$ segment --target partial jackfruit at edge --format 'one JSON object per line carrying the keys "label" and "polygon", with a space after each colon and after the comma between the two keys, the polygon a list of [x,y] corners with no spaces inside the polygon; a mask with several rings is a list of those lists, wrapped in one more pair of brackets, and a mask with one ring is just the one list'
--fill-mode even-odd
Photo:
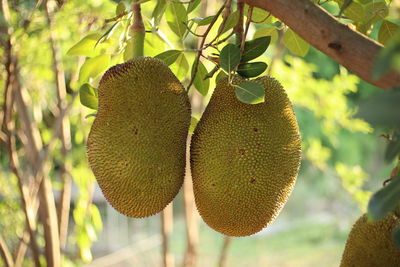
{"label": "partial jackfruit at edge", "polygon": [[[259,83],[265,88],[265,102],[253,105],[242,103],[236,98],[235,91],[226,78],[219,81],[207,107],[194,132],[191,144],[191,164],[194,192],[196,205],[201,216],[208,225],[220,233],[231,236],[244,236],[253,234],[261,230],[272,222],[280,212],[292,191],[299,170],[301,154],[301,141],[297,121],[290,102],[283,88],[278,81],[270,77],[262,77],[252,80]],[[236,75],[233,80],[233,84],[239,84],[244,80]]]}
{"label": "partial jackfruit at edge", "polygon": [[346,243],[340,266],[341,267],[391,267],[400,266],[400,249],[395,246],[392,239],[392,232],[395,227],[400,226],[400,219],[396,216],[392,214],[387,215],[384,219],[376,222],[368,222],[366,213],[359,218],[353,226]]}
{"label": "partial jackfruit at edge", "polygon": [[191,117],[190,106],[187,94],[180,82],[163,62],[157,59],[146,57],[139,57],[127,62],[111,67],[101,79],[99,87],[99,108],[88,138],[87,151],[90,166],[106,199],[118,211],[128,216],[135,217],[143,217],[152,215],[161,211],[177,194],[183,182],[185,170],[185,156],[187,135]]}

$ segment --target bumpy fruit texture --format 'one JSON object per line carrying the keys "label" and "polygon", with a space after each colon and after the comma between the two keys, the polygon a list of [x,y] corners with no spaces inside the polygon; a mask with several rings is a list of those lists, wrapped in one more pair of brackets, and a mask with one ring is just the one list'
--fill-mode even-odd
{"label": "bumpy fruit texture", "polygon": [[[280,212],[292,191],[299,169],[301,154],[301,141],[297,121],[290,102],[284,90],[278,81],[270,77],[261,77],[254,80],[265,87],[265,102],[253,105],[243,103],[238,100],[235,94],[235,89],[229,84],[226,78],[219,81],[208,105],[194,132],[191,144],[191,163],[195,200],[199,213],[207,224],[218,232],[231,236],[244,236],[253,234],[261,230],[273,221]],[[234,76],[233,84],[238,84],[244,80],[238,76]]]}
{"label": "bumpy fruit texture", "polygon": [[367,221],[367,215],[365,214],[359,218],[353,226],[348,238],[342,258],[340,267],[391,267],[400,266],[400,249],[395,247],[392,238],[392,231],[395,227],[400,226],[400,219],[396,216],[391,214],[379,221],[371,223]]}
{"label": "bumpy fruit texture", "polygon": [[94,174],[105,197],[114,208],[125,215],[133,217],[143,217],[152,215],[161,211],[177,194],[183,182],[185,170],[185,153],[187,135],[191,117],[190,106],[187,94],[180,82],[163,62],[157,59],[146,57],[139,57],[122,64],[116,65],[108,70],[101,79],[99,89],[99,108],[88,138],[88,156],[90,165]]}

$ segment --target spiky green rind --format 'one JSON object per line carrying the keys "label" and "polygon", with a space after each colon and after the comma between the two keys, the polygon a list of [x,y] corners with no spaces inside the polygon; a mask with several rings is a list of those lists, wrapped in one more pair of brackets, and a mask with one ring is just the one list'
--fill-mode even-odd
{"label": "spiky green rind", "polygon": [[106,199],[118,211],[128,216],[135,217],[146,217],[160,212],[177,194],[183,182],[185,171],[185,151],[187,135],[191,117],[190,106],[187,94],[180,82],[163,62],[157,59],[146,57],[138,57],[123,64],[116,65],[108,70],[103,76],[99,86],[99,108],[88,138],[87,151],[90,166]]}
{"label": "spiky green rind", "polygon": [[[282,209],[292,191],[299,169],[301,154],[301,141],[297,121],[290,102],[284,90],[278,81],[270,77],[262,77],[254,80],[265,87],[265,102],[253,105],[242,103],[236,98],[235,91],[226,78],[219,81],[210,101],[195,130],[191,144],[191,165],[195,198],[196,205],[201,216],[208,225],[220,233],[231,236],[244,236],[253,234],[261,230],[273,221]],[[244,80],[236,75],[233,80],[233,84],[238,84]]]}
{"label": "spiky green rind", "polygon": [[359,218],[353,226],[348,238],[342,258],[340,267],[391,267],[400,266],[400,249],[395,247],[392,238],[392,232],[395,227],[400,226],[400,219],[396,216],[392,214],[377,222],[368,222],[367,215],[365,214]]}

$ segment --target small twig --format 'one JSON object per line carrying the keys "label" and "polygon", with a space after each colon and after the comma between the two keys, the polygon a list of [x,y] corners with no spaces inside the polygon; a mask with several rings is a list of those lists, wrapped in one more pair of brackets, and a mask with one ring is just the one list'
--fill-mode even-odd
{"label": "small twig", "polygon": [[252,13],[253,9],[253,7],[249,7],[248,12],[245,28],[243,37],[241,41],[240,53],[242,54],[243,53],[246,39],[250,24],[251,20]]}
{"label": "small twig", "polygon": [[217,20],[220,14],[221,14],[225,7],[225,5],[223,5],[217,12],[210,24],[203,35],[203,37],[200,43],[198,51],[195,59],[193,69],[194,67],[194,71],[190,81],[186,89],[188,91],[189,91],[191,86],[193,83],[196,76],[198,70],[198,66],[200,58],[200,57],[202,54],[203,47],[205,43],[207,37],[213,26]]}
{"label": "small twig", "polygon": [[120,14],[112,18],[107,19],[106,18],[104,22],[107,24],[107,23],[111,22],[116,21],[121,18],[128,14],[129,12],[127,11],[125,11]]}

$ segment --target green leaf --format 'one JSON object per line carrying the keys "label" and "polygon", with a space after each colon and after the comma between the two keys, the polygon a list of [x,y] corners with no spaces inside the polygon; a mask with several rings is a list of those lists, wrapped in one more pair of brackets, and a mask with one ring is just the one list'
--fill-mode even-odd
{"label": "green leaf", "polygon": [[268,65],[266,63],[262,62],[250,62],[252,63],[248,63],[240,64],[237,70],[238,73],[243,77],[247,78],[256,77],[263,73],[266,69]]}
{"label": "green leaf", "polygon": [[253,38],[255,39],[266,36],[270,36],[271,40],[270,43],[274,43],[277,40],[278,36],[277,28],[275,27],[268,27],[266,28],[262,28],[256,29],[255,34],[254,32]]}
{"label": "green leaf", "polygon": [[339,16],[338,14],[339,18],[343,13],[353,2],[353,0],[344,0],[342,5],[340,9]]}
{"label": "green leaf", "polygon": [[90,84],[86,83],[82,85],[79,90],[80,100],[81,104],[89,108],[96,110],[98,109],[98,93],[97,89],[91,86]]}
{"label": "green leaf", "polygon": [[391,128],[400,126],[400,91],[389,91],[381,93],[375,95],[368,101],[361,104],[358,112],[355,116],[363,119],[369,123],[375,126],[382,126]]}
{"label": "green leaf", "polygon": [[241,62],[246,62],[256,58],[262,55],[267,49],[269,45],[271,40],[271,36],[265,36],[249,41],[245,42],[243,53],[241,58]]}
{"label": "green leaf", "polygon": [[366,16],[365,20],[372,24],[373,24],[385,18],[389,13],[388,7],[385,2],[377,2],[375,1],[371,3],[367,5],[366,4],[365,12]]}
{"label": "green leaf", "polygon": [[120,16],[119,15],[124,13],[127,9],[126,5],[124,4],[126,3],[122,1],[118,3],[116,7],[116,16]]}
{"label": "green leaf", "polygon": [[123,55],[124,61],[127,61],[133,58],[133,44],[134,46],[133,38],[130,39],[126,41],[126,45],[124,50],[124,54]]}
{"label": "green leaf", "polygon": [[392,64],[397,62],[395,60],[400,61],[399,57],[400,53],[400,32],[398,32],[394,37],[389,40],[384,48],[379,53],[375,63],[373,67],[372,76],[372,78],[376,80],[379,78],[388,71],[394,65]]}
{"label": "green leaf", "polygon": [[[266,11],[262,9],[255,7],[253,7],[252,16],[251,15],[252,22],[259,24],[267,24],[271,22],[272,17],[269,12]],[[247,17],[249,6],[246,4],[245,3],[244,10],[244,15]]]}
{"label": "green leaf", "polygon": [[284,33],[283,37],[283,41],[285,45],[289,50],[289,51],[298,56],[304,57],[308,52],[310,47],[308,43],[305,41],[293,31],[289,29]]}
{"label": "green leaf", "polygon": [[209,16],[204,18],[196,19],[191,19],[197,24],[199,25],[197,26],[202,26],[209,25],[211,23],[215,16],[213,15],[211,16]]}
{"label": "green leaf", "polygon": [[396,207],[400,204],[400,176],[396,176],[385,186],[372,195],[370,200],[368,204],[368,218],[373,221],[379,220],[383,218],[390,212],[394,211]]}
{"label": "green leaf", "polygon": [[392,232],[392,239],[394,243],[394,245],[398,248],[400,248],[400,226],[398,226],[394,228]]}
{"label": "green leaf", "polygon": [[167,22],[170,28],[177,36],[181,38],[184,36],[186,29],[187,20],[188,20],[187,16],[187,12],[183,4],[178,3],[174,2],[169,2],[166,14]]}
{"label": "green leaf", "polygon": [[238,11],[234,11],[236,12],[231,13],[227,19],[224,26],[223,30],[221,31],[221,35],[222,34],[233,28],[234,28],[237,23],[239,19],[240,15]]}
{"label": "green leaf", "polygon": [[241,59],[240,54],[240,49],[235,45],[231,44],[227,44],[221,51],[220,56],[220,60],[221,68],[228,72],[229,73],[235,69],[238,64],[239,64]]}
{"label": "green leaf", "polygon": [[176,61],[176,62],[171,65],[171,69],[178,78],[178,79],[182,81],[187,76],[189,69],[189,64],[184,54],[185,53],[181,53]]}
{"label": "green leaf", "polygon": [[201,0],[194,0],[194,1],[190,3],[187,9],[187,13],[190,13],[197,8],[197,7],[201,2]]}
{"label": "green leaf", "polygon": [[389,143],[386,148],[385,155],[385,161],[388,163],[390,163],[396,156],[400,154],[400,130],[395,130]]}
{"label": "green leaf", "polygon": [[228,77],[228,76],[224,71],[220,71],[217,75],[215,79],[216,84],[217,83],[222,79]]}
{"label": "green leaf", "polygon": [[158,26],[166,10],[167,6],[167,1],[165,0],[158,0],[156,6],[153,11],[152,16],[153,19],[154,17],[154,25],[157,26]]}
{"label": "green leaf", "polygon": [[168,65],[168,66],[174,63],[182,53],[181,51],[177,50],[170,50],[163,52],[155,56],[155,58],[157,58],[163,61],[164,61],[164,63]]}
{"label": "green leaf", "polygon": [[189,134],[193,134],[196,127],[199,121],[198,119],[192,116],[191,119],[189,130]]}
{"label": "green leaf", "polygon": [[[207,76],[208,72],[206,68],[201,61],[199,61],[198,68],[195,78],[193,83],[195,87],[203,96],[207,95],[209,88],[210,80],[208,79],[203,79]],[[194,65],[193,63],[192,72],[192,76],[194,73]]]}
{"label": "green leaf", "polygon": [[105,55],[100,55],[92,58],[86,59],[85,63],[82,66],[79,73],[79,80],[81,84],[84,83],[88,82],[90,78],[95,78],[104,72],[109,67],[111,58],[109,54],[103,54]]}
{"label": "green leaf", "polygon": [[383,21],[380,28],[378,36],[378,41],[383,44],[387,44],[386,43],[390,38],[394,36],[396,32],[400,29],[400,26],[387,20],[383,20]]}
{"label": "green leaf", "polygon": [[237,97],[241,102],[249,104],[255,104],[264,102],[265,92],[264,87],[260,84],[256,82],[252,81],[244,81],[238,85],[234,85],[235,89],[235,92]]}
{"label": "green leaf", "polygon": [[67,52],[67,55],[74,56],[83,56],[92,57],[99,53],[96,50],[96,44],[101,37],[103,35],[98,33],[93,33],[86,36],[77,43],[70,48]]}
{"label": "green leaf", "polygon": [[101,231],[103,227],[101,216],[99,211],[96,205],[92,204],[91,203],[90,208],[92,221],[93,225],[97,231]]}

